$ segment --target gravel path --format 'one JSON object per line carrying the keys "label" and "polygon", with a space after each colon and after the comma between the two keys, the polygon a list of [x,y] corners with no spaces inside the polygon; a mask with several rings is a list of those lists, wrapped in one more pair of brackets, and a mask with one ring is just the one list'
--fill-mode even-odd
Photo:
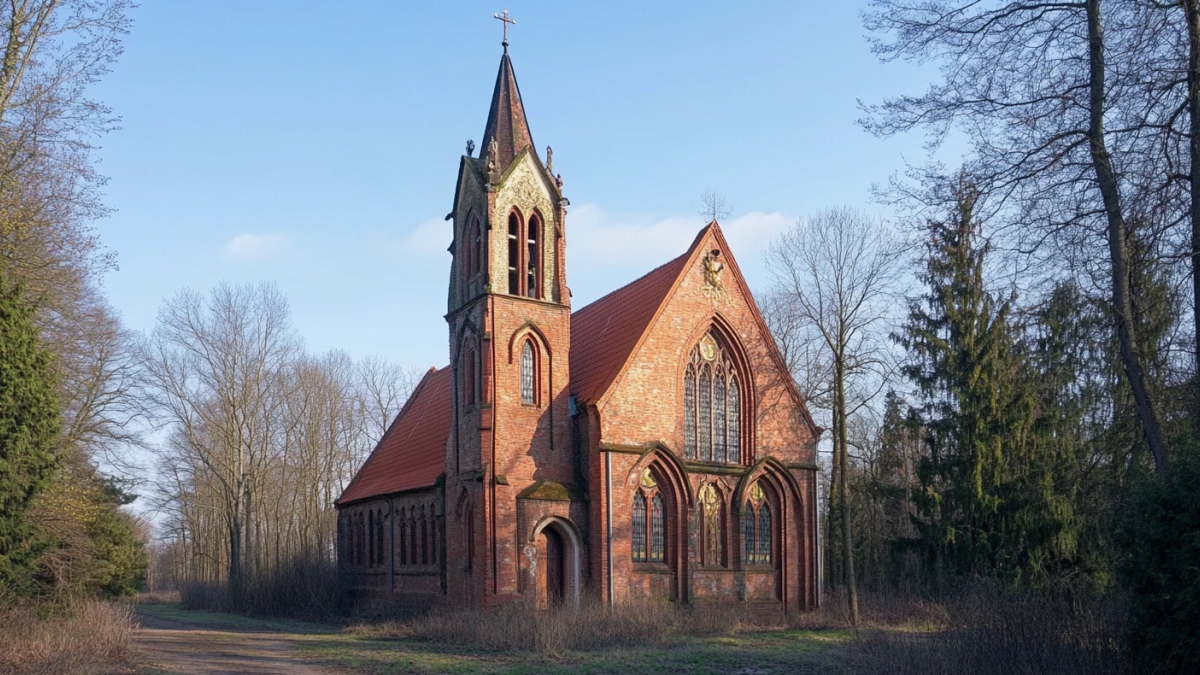
{"label": "gravel path", "polygon": [[262,675],[275,674],[298,675],[333,675],[333,671],[308,664],[295,657],[293,653],[300,636],[295,634],[234,628],[218,629],[207,626],[192,625],[187,622],[140,614],[142,627],[135,631],[135,642],[153,668],[150,672],[179,673],[202,675]]}

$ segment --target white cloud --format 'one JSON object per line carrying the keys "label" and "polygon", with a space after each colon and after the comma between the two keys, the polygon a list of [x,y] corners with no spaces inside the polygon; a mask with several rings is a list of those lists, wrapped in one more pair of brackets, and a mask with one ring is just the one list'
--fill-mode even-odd
{"label": "white cloud", "polygon": [[289,236],[283,233],[273,233],[263,234],[243,233],[232,237],[222,248],[222,254],[226,259],[241,260],[259,260],[277,258],[287,251],[289,244]]}

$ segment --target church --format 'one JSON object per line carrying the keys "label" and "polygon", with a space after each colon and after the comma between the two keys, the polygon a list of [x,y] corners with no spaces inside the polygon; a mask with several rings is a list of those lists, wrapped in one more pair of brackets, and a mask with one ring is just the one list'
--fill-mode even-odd
{"label": "church", "polygon": [[460,159],[447,231],[451,263],[447,307],[449,366],[429,370],[337,502],[338,570],[356,596],[407,608],[490,608],[514,601],[541,608],[590,600],[616,605],[630,599],[659,598],[683,604],[739,603],[768,612],[794,613],[818,606],[816,426],[783,362],[717,222],[706,225],[682,254],[583,308],[572,310],[566,265],[567,206],[549,147],[541,157],[535,148],[505,40],[478,158],[470,147]]}

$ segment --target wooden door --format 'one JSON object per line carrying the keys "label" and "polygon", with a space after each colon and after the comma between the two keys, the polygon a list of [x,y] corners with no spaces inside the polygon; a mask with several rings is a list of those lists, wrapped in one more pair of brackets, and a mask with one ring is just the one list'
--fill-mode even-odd
{"label": "wooden door", "polygon": [[538,589],[539,607],[545,608],[560,605],[565,597],[566,584],[565,565],[565,549],[561,535],[552,528],[548,527],[539,534],[538,551]]}

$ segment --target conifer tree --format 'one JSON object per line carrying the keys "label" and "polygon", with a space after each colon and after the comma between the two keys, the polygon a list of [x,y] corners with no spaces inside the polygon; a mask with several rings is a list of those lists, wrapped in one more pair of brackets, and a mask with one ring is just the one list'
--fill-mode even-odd
{"label": "conifer tree", "polygon": [[39,550],[34,541],[34,532],[26,517],[27,510],[36,495],[49,481],[55,465],[53,449],[59,426],[59,412],[52,374],[50,353],[41,345],[32,319],[33,308],[24,301],[20,287],[11,287],[0,273],[0,587],[12,592],[27,593],[32,592],[32,574]]}
{"label": "conifer tree", "polygon": [[973,216],[979,194],[966,179],[957,183],[957,210],[948,221],[927,224],[926,266],[921,278],[929,292],[911,306],[909,318],[898,340],[908,351],[910,360],[903,371],[916,385],[922,401],[921,415],[929,450],[918,466],[919,485],[913,500],[918,514],[914,519],[918,540],[935,569],[959,573],[1010,576],[1020,580],[1032,574],[1042,576],[1049,560],[1061,553],[1063,532],[1071,518],[1070,504],[1054,480],[1052,455],[1036,434],[1036,394],[1031,369],[1011,317],[1013,298],[998,300],[984,285],[986,246],[978,243],[979,227]]}

